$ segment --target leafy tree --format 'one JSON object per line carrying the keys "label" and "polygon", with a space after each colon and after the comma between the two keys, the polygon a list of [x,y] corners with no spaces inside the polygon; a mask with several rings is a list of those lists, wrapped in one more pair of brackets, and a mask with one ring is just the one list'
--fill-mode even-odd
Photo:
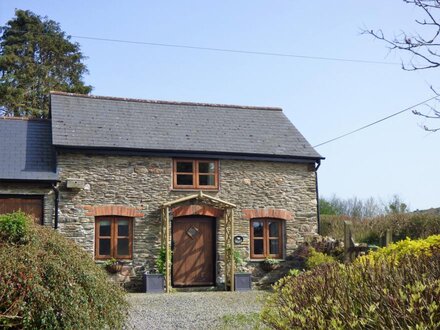
{"label": "leafy tree", "polygon": [[319,202],[320,214],[323,215],[341,215],[342,212],[333,204],[328,200],[324,198],[320,198]]}
{"label": "leafy tree", "polygon": [[389,204],[385,209],[386,213],[391,214],[395,214],[406,213],[409,211],[408,206],[406,203],[404,203],[398,195],[394,195],[392,199],[393,200],[390,200]]}
{"label": "leafy tree", "polygon": [[53,90],[84,94],[90,93],[92,87],[84,84],[82,76],[88,72],[78,43],[72,43],[69,37],[61,29],[59,23],[44,17],[39,16],[28,10],[16,10],[14,18],[7,22],[5,26],[1,27],[0,46],[0,114],[8,116],[28,116],[42,118],[48,117],[49,105],[49,92]]}
{"label": "leafy tree", "polygon": [[[390,38],[386,36],[382,30],[364,30],[363,33],[371,35],[387,44],[390,50],[400,51],[410,55],[408,63],[401,63],[404,70],[412,71],[424,69],[428,69],[440,67],[440,20],[437,18],[440,13],[440,0],[403,0],[404,3],[412,5],[417,9],[416,13],[421,12],[423,18],[414,20],[420,27],[420,31],[415,33],[410,33],[403,31],[398,35]],[[430,113],[426,114],[417,110],[413,110],[413,114],[432,119],[440,119],[440,111],[429,105]],[[424,126],[424,130],[435,132],[440,130],[440,127],[436,128],[431,128]],[[440,96],[438,92],[431,87],[436,94]]]}

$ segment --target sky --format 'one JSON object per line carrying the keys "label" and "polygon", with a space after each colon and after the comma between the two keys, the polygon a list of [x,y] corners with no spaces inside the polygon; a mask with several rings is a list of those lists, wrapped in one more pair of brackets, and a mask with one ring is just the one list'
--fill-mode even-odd
{"label": "sky", "polygon": [[[0,26],[13,18],[15,8],[26,9],[59,22],[67,35],[241,50],[386,62],[397,64],[377,64],[220,52],[100,41],[80,38],[71,38],[80,43],[89,72],[84,81],[94,87],[92,94],[97,95],[166,100],[268,106],[279,106],[313,146],[409,107],[434,96],[429,86],[440,88],[436,69],[411,72],[403,71],[398,63],[409,60],[403,53],[390,52],[384,43],[361,33],[362,29],[381,29],[389,36],[397,35],[402,31],[419,31],[413,19],[423,17],[420,11],[400,0],[326,1],[265,0],[181,1],[116,1],[106,0],[48,1],[0,0]],[[396,193],[414,210],[440,206],[439,186],[440,134],[423,131],[420,125],[440,126],[440,120],[430,121],[407,112],[345,138],[315,148],[325,158],[318,172],[320,195],[329,197],[334,194],[341,198],[378,198],[387,201]],[[430,111],[426,104],[415,108],[420,111]],[[434,106],[439,102],[434,100],[428,104]]]}

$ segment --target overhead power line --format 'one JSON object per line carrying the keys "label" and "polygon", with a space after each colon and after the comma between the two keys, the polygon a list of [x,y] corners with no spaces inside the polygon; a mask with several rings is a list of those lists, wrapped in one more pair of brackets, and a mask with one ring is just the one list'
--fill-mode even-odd
{"label": "overhead power line", "polygon": [[303,55],[297,54],[281,53],[261,51],[242,50],[236,49],[218,48],[197,46],[180,44],[156,43],[157,42],[136,41],[93,37],[83,36],[71,35],[72,38],[84,39],[100,41],[134,44],[164,47],[179,48],[196,50],[207,51],[220,52],[233,53],[268,56],[286,57],[302,59],[347,62],[362,63],[371,64],[394,65],[399,65],[402,63],[392,62],[376,61],[359,59],[339,58],[335,57],[313,56]]}
{"label": "overhead power line", "polygon": [[[204,51],[231,53],[266,56],[282,57],[302,59],[313,60],[335,61],[340,62],[347,62],[369,64],[392,65],[401,65],[401,63],[395,62],[378,61],[362,59],[341,58],[337,57],[315,56],[303,55],[299,54],[283,53],[263,51],[258,51],[234,49],[211,47],[206,47],[193,45],[164,43],[144,41],[128,40],[122,39],[104,38],[91,36],[69,35],[69,37],[76,39],[81,39],[97,41],[120,43],[128,44],[143,45],[159,47],[177,48]],[[14,30],[14,32],[21,32],[26,33],[30,31],[20,31]],[[43,32],[38,34],[44,34]]]}
{"label": "overhead power line", "polygon": [[403,113],[414,108],[430,101],[439,97],[438,95],[437,95],[411,106],[407,108],[380,119],[354,130],[326,141],[319,144],[312,146],[315,148],[329,143],[337,140],[355,133],[360,131],[377,124],[393,117]]}

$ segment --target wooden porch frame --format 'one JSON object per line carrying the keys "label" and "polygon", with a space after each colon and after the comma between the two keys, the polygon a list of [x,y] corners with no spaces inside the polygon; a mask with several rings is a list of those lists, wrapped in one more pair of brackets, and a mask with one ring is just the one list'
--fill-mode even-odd
{"label": "wooden porch frame", "polygon": [[195,200],[201,201],[207,204],[215,207],[224,210],[225,232],[225,289],[227,290],[229,283],[230,291],[234,291],[234,276],[235,268],[233,255],[234,251],[233,232],[234,234],[233,209],[236,208],[236,205],[208,195],[201,192],[184,197],[162,204],[161,211],[162,224],[161,233],[161,248],[165,246],[166,254],[166,258],[165,267],[166,271],[165,276],[165,282],[166,292],[169,293],[171,289],[171,242],[170,227],[172,219],[170,216],[171,207],[188,201]]}

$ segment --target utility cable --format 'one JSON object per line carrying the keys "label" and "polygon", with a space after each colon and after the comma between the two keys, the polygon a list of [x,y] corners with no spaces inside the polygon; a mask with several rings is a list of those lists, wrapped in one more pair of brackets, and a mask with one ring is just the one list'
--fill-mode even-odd
{"label": "utility cable", "polygon": [[135,44],[154,46],[164,47],[181,48],[187,49],[207,51],[222,52],[234,53],[269,56],[286,57],[305,59],[347,62],[373,64],[396,65],[400,65],[400,63],[394,62],[373,61],[371,60],[354,59],[331,57],[315,56],[311,56],[294,54],[256,51],[233,49],[220,48],[206,47],[187,45],[179,44],[157,43],[153,42],[135,41],[116,39],[101,38],[95,37],[81,36],[71,35],[72,38],[92,40],[101,41],[122,43]]}
{"label": "utility cable", "polygon": [[[96,37],[90,36],[69,35],[67,36],[76,39],[83,39],[88,40],[110,42],[150,46],[174,48],[189,49],[193,50],[206,51],[230,53],[234,53],[252,55],[269,56],[293,58],[301,59],[330,61],[347,62],[356,63],[390,65],[401,65],[401,63],[358,59],[342,58],[336,57],[314,56],[286,53],[282,53],[262,51],[257,51],[234,49],[197,46],[193,45],[165,43],[142,41]],[[31,31],[26,31],[12,30],[12,29],[8,31],[28,33],[29,32],[37,34],[46,34],[44,33],[38,33]]]}
{"label": "utility cable", "polygon": [[411,106],[407,108],[397,112],[378,120],[366,125],[354,130],[334,138],[313,146],[315,148],[324,145],[342,138],[355,133],[372,126],[405,112],[414,108],[430,101],[439,97],[439,94],[428,99]]}

